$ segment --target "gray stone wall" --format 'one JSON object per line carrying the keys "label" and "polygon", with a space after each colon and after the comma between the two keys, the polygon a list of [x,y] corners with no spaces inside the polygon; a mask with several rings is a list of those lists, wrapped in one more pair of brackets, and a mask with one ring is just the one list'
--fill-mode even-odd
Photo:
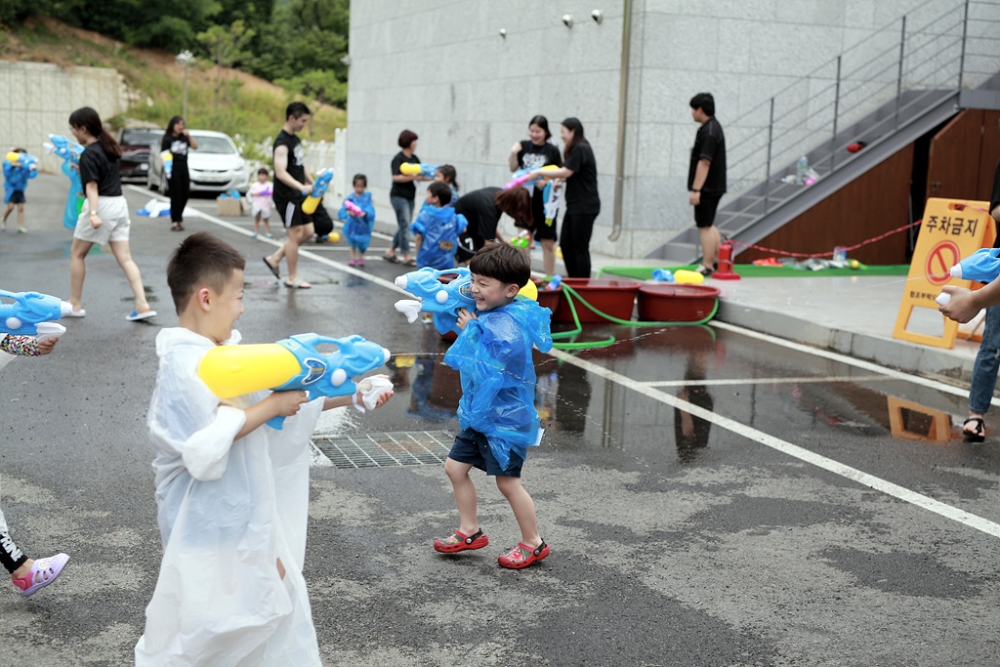
{"label": "gray stone wall", "polygon": [[[407,127],[420,135],[417,153],[425,162],[455,164],[463,192],[508,181],[507,155],[513,142],[527,137],[527,121],[537,112],[548,116],[558,147],[558,123],[568,115],[580,118],[597,157],[602,208],[591,246],[594,251],[625,258],[640,258],[663,242],[670,232],[692,224],[684,183],[695,130],[687,100],[698,91],[711,91],[717,99],[717,116],[723,125],[919,4],[923,0],[634,0],[633,13],[623,201],[623,233],[616,243],[608,240],[613,214],[623,3],[598,0],[493,0],[365,0],[352,3],[347,170],[368,174],[382,229],[395,228],[394,216],[388,203],[389,167],[399,131]],[[600,25],[590,18],[596,8],[604,13]],[[567,29],[560,17],[572,14],[574,25]]]}
{"label": "gray stone wall", "polygon": [[68,123],[69,116],[75,109],[85,106],[93,107],[105,121],[127,109],[127,101],[123,79],[115,69],[84,67],[63,68],[51,64],[41,63],[0,61],[0,139],[0,147],[5,152],[11,146],[22,147],[40,159],[40,169],[55,172],[60,169],[62,160],[54,156],[46,156],[42,144],[48,140],[48,134],[60,134],[72,138]]}

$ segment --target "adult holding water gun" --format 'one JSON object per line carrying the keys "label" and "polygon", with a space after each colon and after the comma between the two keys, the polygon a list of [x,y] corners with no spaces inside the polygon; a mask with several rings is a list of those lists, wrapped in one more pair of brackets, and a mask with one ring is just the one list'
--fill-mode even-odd
{"label": "adult holding water gun", "polygon": [[173,116],[168,123],[161,141],[161,150],[170,152],[172,159],[172,168],[167,180],[171,207],[171,231],[183,231],[183,212],[190,195],[190,178],[188,166],[188,154],[190,150],[198,150],[197,140],[192,137],[186,126],[184,119],[180,116]]}
{"label": "adult holding water gun", "polygon": [[312,113],[304,103],[296,101],[286,107],[286,120],[273,145],[273,157],[275,180],[273,197],[275,209],[284,225],[287,235],[284,245],[270,256],[264,256],[263,261],[277,278],[281,279],[279,268],[282,257],[287,259],[289,275],[284,282],[285,286],[292,289],[308,289],[313,285],[302,280],[297,273],[299,246],[311,239],[314,233],[313,218],[302,209],[307,196],[312,192],[314,179],[305,166],[304,150],[297,134],[305,127]]}
{"label": "adult holding water gun", "polygon": [[123,271],[134,294],[136,308],[125,318],[131,321],[144,320],[156,315],[146,299],[140,271],[131,256],[129,242],[130,220],[127,202],[122,193],[119,168],[121,148],[105,129],[98,114],[93,108],[83,107],[70,114],[69,123],[76,139],[85,147],[80,157],[80,173],[86,199],[83,210],[78,218],[70,251],[71,311],[63,316],[72,317],[84,317],[86,312],[82,307],[82,291],[86,271],[85,258],[94,244],[110,244],[111,250]]}
{"label": "adult holding water gun", "polygon": [[415,207],[416,191],[415,182],[429,180],[422,172],[411,174],[404,174],[400,167],[405,163],[420,165],[420,160],[415,154],[418,138],[417,134],[407,129],[401,132],[398,139],[398,144],[401,149],[393,158],[391,163],[392,185],[390,192],[390,200],[396,215],[398,228],[392,240],[392,245],[383,257],[386,261],[398,264],[400,261],[396,251],[403,253],[402,263],[408,266],[417,266],[411,255],[408,229],[412,221]]}
{"label": "adult holding water gun", "polygon": [[24,223],[24,212],[26,201],[25,191],[29,179],[34,179],[37,175],[37,160],[32,156],[28,155],[24,148],[14,148],[6,155],[3,164],[5,195],[4,201],[6,206],[0,226],[0,231],[6,231],[7,218],[16,207],[18,212],[18,233],[27,233]]}
{"label": "adult holding water gun", "polygon": [[[536,115],[529,122],[528,131],[529,139],[517,142],[512,146],[508,165],[512,173],[524,169],[537,169],[551,165],[562,168],[563,164],[558,148],[550,142],[551,134],[546,116]],[[541,244],[543,252],[543,265],[546,275],[555,275],[557,230],[555,217],[549,225],[546,220],[545,207],[544,188],[536,185],[527,187],[532,197],[532,227],[534,239]]]}
{"label": "adult holding water gun", "polygon": [[598,191],[596,161],[592,148],[585,137],[583,125],[576,117],[568,117],[561,123],[561,137],[564,144],[564,167],[549,171],[535,170],[531,175],[536,178],[564,179],[566,183],[565,192],[566,211],[563,221],[560,245],[568,277],[590,278],[591,269],[589,246],[595,220],[600,212],[601,203]]}
{"label": "adult holding water gun", "polygon": [[[990,406],[1000,366],[1000,291],[1000,280],[992,279],[983,289],[972,291],[955,286],[943,286],[942,291],[951,296],[940,309],[946,316],[964,323],[976,316],[982,308],[987,308],[982,340],[974,363],[968,403],[968,414],[963,425],[963,435],[968,442],[982,442],[985,438],[985,415]],[[1000,161],[995,169],[990,204],[990,213],[996,223],[1000,223]],[[994,256],[1000,246],[1000,234],[994,244]]]}

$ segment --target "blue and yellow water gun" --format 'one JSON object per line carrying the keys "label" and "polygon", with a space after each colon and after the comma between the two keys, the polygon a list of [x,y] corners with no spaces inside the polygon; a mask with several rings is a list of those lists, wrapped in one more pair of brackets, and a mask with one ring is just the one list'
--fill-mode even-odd
{"label": "blue and yellow water gun", "polygon": [[311,192],[302,205],[302,211],[307,214],[311,214],[315,212],[320,202],[325,195],[331,183],[334,173],[334,169],[324,169],[319,172],[314,180],[313,186]]}
{"label": "blue and yellow water gun", "polygon": [[[0,290],[0,333],[16,335],[39,336],[38,325],[47,322],[54,322],[71,311],[71,305],[56,297],[35,292],[26,292],[16,293]],[[13,303],[5,303],[1,300],[9,300]]]}
{"label": "blue and yellow water gun", "polygon": [[[470,270],[464,267],[440,270],[426,267],[421,269],[398,276],[395,280],[396,286],[416,297],[416,300],[399,300],[394,305],[397,311],[405,315],[409,323],[416,322],[418,312],[432,313],[436,330],[442,334],[451,331],[458,333],[457,320],[459,311],[463,308],[475,314],[475,301],[471,291],[472,276]],[[519,298],[537,299],[537,286],[530,280],[519,292]],[[455,277],[445,284],[439,278],[450,275]]]}
{"label": "blue and yellow water gun", "polygon": [[70,187],[64,213],[64,227],[71,230],[75,229],[77,220],[82,208],[85,199],[79,169],[79,160],[84,149],[82,145],[62,135],[50,134],[49,141],[43,144],[47,153],[54,154],[64,160],[61,169],[70,181]]}
{"label": "blue and yellow water gun", "polygon": [[419,175],[428,178],[433,178],[438,170],[439,165],[424,163],[402,163],[400,166],[400,173],[403,175],[408,175],[415,176]]}
{"label": "blue and yellow water gun", "polygon": [[[382,366],[391,357],[388,350],[357,335],[337,339],[310,333],[298,335],[270,344],[217,346],[204,356],[198,367],[198,376],[217,397],[225,399],[261,390],[285,391],[302,390],[310,394],[330,397],[355,395],[360,387],[352,379]],[[327,354],[320,353],[316,347],[323,344],[331,344],[337,347],[337,351]],[[285,417],[275,417],[266,423],[273,428],[281,430]]]}

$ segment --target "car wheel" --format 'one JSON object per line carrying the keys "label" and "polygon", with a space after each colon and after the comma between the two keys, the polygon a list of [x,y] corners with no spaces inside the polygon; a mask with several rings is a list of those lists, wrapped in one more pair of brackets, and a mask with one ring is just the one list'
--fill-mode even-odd
{"label": "car wheel", "polygon": [[159,190],[158,184],[154,182],[154,178],[152,173],[147,173],[147,182],[146,184],[148,189],[155,192]]}

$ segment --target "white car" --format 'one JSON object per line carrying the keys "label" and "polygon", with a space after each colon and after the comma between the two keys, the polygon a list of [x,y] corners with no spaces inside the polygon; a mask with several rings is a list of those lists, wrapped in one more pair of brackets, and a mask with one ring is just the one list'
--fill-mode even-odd
{"label": "white car", "polygon": [[[224,192],[235,189],[244,195],[248,189],[250,177],[249,168],[232,139],[225,133],[203,130],[190,130],[190,134],[198,143],[198,149],[189,151],[188,164],[191,191]],[[152,190],[166,191],[166,184],[160,150],[150,151],[147,185]]]}

